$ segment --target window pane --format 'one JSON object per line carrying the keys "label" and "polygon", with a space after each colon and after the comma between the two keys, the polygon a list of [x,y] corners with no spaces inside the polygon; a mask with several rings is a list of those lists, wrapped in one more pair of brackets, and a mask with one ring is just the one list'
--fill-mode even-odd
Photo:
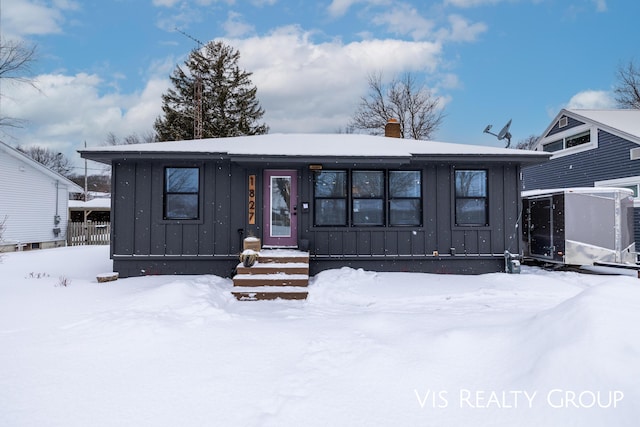
{"label": "window pane", "polygon": [[172,193],[191,193],[198,192],[199,180],[199,172],[198,168],[166,168],[166,191]]}
{"label": "window pane", "polygon": [[588,131],[586,132],[581,134],[566,138],[566,148],[568,148],[588,143],[590,142],[590,132]]}
{"label": "window pane", "polygon": [[384,194],[384,173],[381,171],[354,171],[352,174],[352,196],[358,198],[381,198]]}
{"label": "window pane", "polygon": [[171,219],[194,219],[198,218],[198,194],[167,194],[165,202],[166,218]]}
{"label": "window pane", "polygon": [[391,198],[400,197],[420,197],[421,182],[420,171],[389,171],[389,194]]}
{"label": "window pane", "polygon": [[482,198],[483,199],[460,199],[456,200],[456,221],[457,225],[486,225],[486,199]]}
{"label": "window pane", "polygon": [[487,177],[486,171],[476,170],[460,170],[455,172],[456,197],[486,197]]}
{"label": "window pane", "polygon": [[332,225],[337,225],[342,226],[346,225],[346,201],[343,199],[316,199],[315,204],[315,225],[323,226]]}
{"label": "window pane", "polygon": [[271,228],[271,236],[287,237],[291,236],[291,214],[290,210],[291,190],[291,177],[287,176],[271,176],[271,190]]}
{"label": "window pane", "polygon": [[558,140],[544,145],[543,147],[543,151],[548,152],[553,152],[558,151],[563,149],[563,142],[562,140]]}
{"label": "window pane", "polygon": [[347,187],[346,182],[346,171],[322,171],[315,173],[315,197],[346,197],[346,191]]}
{"label": "window pane", "polygon": [[420,199],[400,199],[390,201],[390,225],[421,225],[421,218]]}
{"label": "window pane", "polygon": [[383,205],[383,201],[376,199],[355,199],[353,202],[353,225],[383,225],[384,218]]}

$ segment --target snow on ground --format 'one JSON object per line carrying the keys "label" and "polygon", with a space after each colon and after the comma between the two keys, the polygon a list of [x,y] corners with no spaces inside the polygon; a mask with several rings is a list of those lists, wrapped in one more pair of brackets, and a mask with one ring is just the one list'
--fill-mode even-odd
{"label": "snow on ground", "polygon": [[214,276],[161,276],[121,279],[98,284],[95,276],[112,270],[107,247],[75,247],[6,254],[0,264],[0,426],[19,426],[481,426],[636,426],[640,411],[640,280],[630,277],[590,275],[525,268],[520,275],[493,274],[465,276],[406,273],[378,273],[346,268],[323,272],[311,280],[308,301],[237,302],[231,295],[232,281]]}

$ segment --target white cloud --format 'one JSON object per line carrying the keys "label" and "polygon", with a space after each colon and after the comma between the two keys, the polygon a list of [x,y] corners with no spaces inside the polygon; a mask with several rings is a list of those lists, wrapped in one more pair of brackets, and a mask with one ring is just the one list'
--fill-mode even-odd
{"label": "white cloud", "polygon": [[434,22],[424,18],[419,14],[415,8],[405,4],[401,4],[379,14],[373,19],[373,23],[379,25],[385,25],[388,31],[396,34],[405,35],[409,35],[415,40],[423,40],[430,36],[434,27]]}
{"label": "white cloud", "polygon": [[615,108],[615,101],[613,98],[611,93],[607,91],[585,90],[573,96],[566,105],[566,108],[583,109],[606,109]]}
{"label": "white cloud", "polygon": [[302,31],[299,27],[285,27],[266,36],[243,39],[232,39],[226,41],[237,48],[241,55],[241,67],[253,73],[252,79],[258,90],[258,97],[266,111],[265,120],[273,132],[333,132],[347,124],[359,100],[367,91],[367,74],[381,70],[388,79],[404,71],[435,72],[441,61],[441,47],[438,43],[395,40],[368,40],[346,44],[338,40],[320,43],[313,43],[311,33]]}
{"label": "white cloud", "polygon": [[336,17],[342,16],[347,13],[348,9],[355,4],[364,1],[362,0],[332,0],[331,4],[328,7],[328,11],[331,16]]}
{"label": "white cloud", "polygon": [[603,12],[607,11],[607,4],[606,0],[593,0],[594,4],[595,3],[597,11],[599,12]]}
{"label": "white cloud", "polygon": [[122,137],[135,133],[144,133],[152,130],[154,120],[161,112],[161,95],[168,88],[168,81],[163,78],[152,77],[141,92],[123,94],[116,92],[102,93],[103,87],[108,86],[98,75],[81,73],[72,76],[57,74],[40,75],[36,77],[37,90],[24,85],[20,86],[15,85],[4,87],[7,96],[3,98],[3,115],[25,119],[24,128],[8,130],[19,144],[45,146],[62,152],[75,162],[79,162],[79,155],[75,151],[86,141],[89,146],[99,145],[105,141],[106,135],[110,132]]}
{"label": "white cloud", "polygon": [[450,29],[441,30],[439,33],[440,37],[444,40],[459,42],[472,42],[476,40],[479,35],[487,31],[487,27],[486,24],[480,22],[471,24],[468,20],[459,15],[449,15],[448,20],[451,26]]}
{"label": "white cloud", "polygon": [[331,4],[327,8],[329,15],[333,17],[340,17],[345,15],[351,7],[359,3],[370,5],[387,5],[390,7],[395,7],[399,4],[396,2],[394,3],[389,0],[332,0]]}
{"label": "white cloud", "polygon": [[491,5],[499,3],[506,0],[445,0],[445,5],[451,5],[462,8],[469,8],[484,5]]}
{"label": "white cloud", "polygon": [[174,6],[182,0],[153,0],[152,3],[154,6],[167,7],[172,7]]}
{"label": "white cloud", "polygon": [[69,10],[74,10],[79,7],[76,2],[67,0],[55,1],[52,6],[48,6],[39,1],[29,0],[3,0],[2,9],[2,29],[3,37],[14,38],[21,38],[24,36],[62,33],[62,25],[65,20],[63,12]]}
{"label": "white cloud", "polygon": [[223,23],[223,28],[225,32],[225,37],[232,38],[236,38],[241,37],[254,32],[255,28],[242,19],[242,15],[236,12],[230,11],[228,14],[227,20]]}
{"label": "white cloud", "polygon": [[[388,80],[405,71],[425,72],[434,76],[438,75],[442,57],[442,46],[438,42],[372,39],[347,43],[338,39],[318,42],[313,39],[314,34],[292,25],[263,36],[226,39],[227,43],[240,50],[240,67],[253,72],[252,79],[258,90],[258,97],[266,112],[264,119],[273,132],[333,132],[346,126],[361,96],[367,94],[367,74],[381,70]],[[49,74],[37,76],[38,91],[26,87],[4,86],[3,115],[26,119],[25,128],[11,130],[16,142],[27,145],[43,145],[63,152],[77,163],[80,159],[76,152],[86,140],[90,147],[103,143],[109,131],[121,137],[136,133],[141,134],[152,130],[154,121],[161,113],[161,96],[169,86],[168,77],[181,60],[172,57],[154,62],[148,72],[150,76],[143,90],[125,94],[112,87],[112,82],[97,74]],[[456,76],[446,75],[440,88],[457,84]]]}

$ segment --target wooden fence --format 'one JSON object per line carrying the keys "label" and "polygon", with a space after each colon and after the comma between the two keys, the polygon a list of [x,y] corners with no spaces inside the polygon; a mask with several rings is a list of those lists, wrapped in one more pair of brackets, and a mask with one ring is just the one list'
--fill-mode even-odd
{"label": "wooden fence", "polygon": [[67,246],[90,245],[108,245],[110,242],[110,222],[69,222],[67,229]]}

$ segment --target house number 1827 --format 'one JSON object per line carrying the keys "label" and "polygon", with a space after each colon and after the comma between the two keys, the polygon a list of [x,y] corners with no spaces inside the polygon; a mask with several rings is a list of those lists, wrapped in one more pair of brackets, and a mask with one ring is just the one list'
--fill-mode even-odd
{"label": "house number 1827", "polygon": [[251,225],[255,225],[256,206],[255,208],[256,197],[255,193],[256,181],[256,175],[249,175],[249,186],[248,213],[249,219],[248,223]]}

